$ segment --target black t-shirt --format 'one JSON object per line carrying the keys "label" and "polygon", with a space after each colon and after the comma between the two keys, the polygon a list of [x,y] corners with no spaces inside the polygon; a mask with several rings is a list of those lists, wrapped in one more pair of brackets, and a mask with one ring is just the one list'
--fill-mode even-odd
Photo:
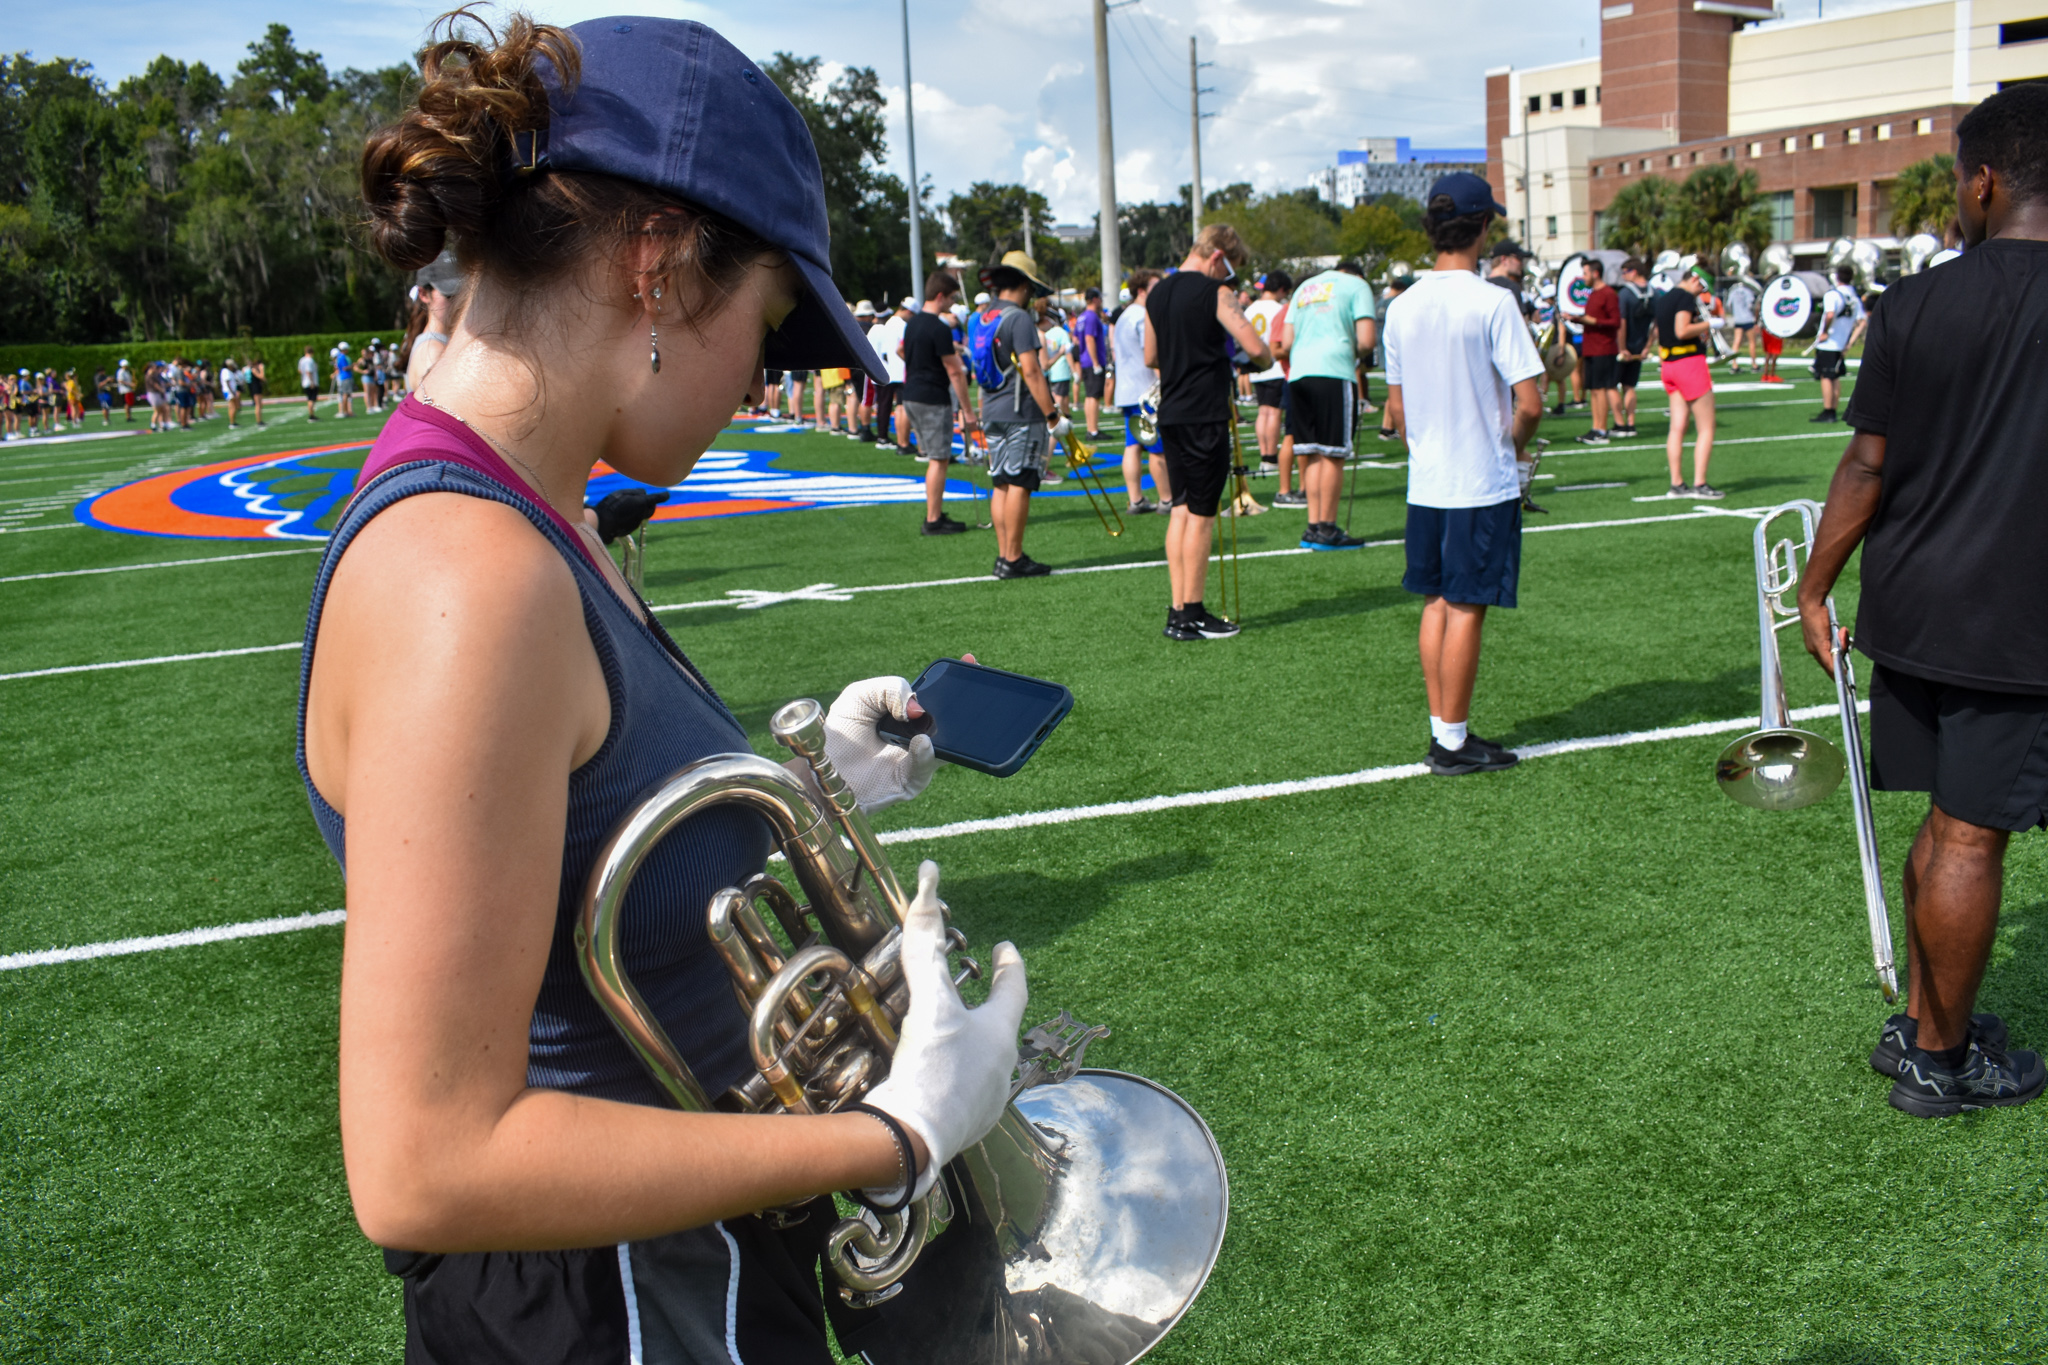
{"label": "black t-shirt", "polygon": [[1654,304],[1654,314],[1658,335],[1660,360],[1679,359],[1703,353],[1700,336],[1681,337],[1676,324],[1680,317],[1696,320],[1699,316],[1698,304],[1694,295],[1682,288],[1674,288],[1657,295]]}
{"label": "black t-shirt", "polygon": [[1226,346],[1228,335],[1217,318],[1218,292],[1225,284],[1202,273],[1183,270],[1153,285],[1144,304],[1156,342],[1161,391],[1157,420],[1163,424],[1229,421],[1234,390]]}
{"label": "black t-shirt", "polygon": [[932,405],[948,404],[951,400],[951,385],[945,361],[955,355],[952,330],[940,315],[919,311],[906,321],[902,345],[905,374],[902,393],[904,401]]}
{"label": "black t-shirt", "polygon": [[1868,325],[1860,371],[1846,415],[1851,427],[1886,437],[1880,504],[1864,542],[1856,645],[1879,662],[1919,677],[2009,693],[2048,694],[2048,536],[2043,529],[2048,517],[2048,241],[1991,240],[1936,268],[1904,279],[1883,293]]}
{"label": "black t-shirt", "polygon": [[1620,300],[1624,332],[1620,348],[1640,356],[1647,345],[1650,327],[1655,318],[1655,311],[1648,290],[1625,282],[1617,290]]}

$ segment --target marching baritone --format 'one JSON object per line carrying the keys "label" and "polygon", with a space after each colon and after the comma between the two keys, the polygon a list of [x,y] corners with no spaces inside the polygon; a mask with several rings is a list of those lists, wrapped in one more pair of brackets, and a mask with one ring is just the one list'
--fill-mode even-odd
{"label": "marching baritone", "polygon": [[[837,1190],[865,1190],[882,1205],[923,1197],[945,1162],[996,1124],[1008,1097],[1026,988],[1018,954],[1000,944],[988,1004],[966,1011],[948,979],[935,867],[923,865],[900,945],[911,998],[889,1076],[858,1111],[814,1116],[680,1111],[669,1104],[578,976],[576,914],[601,843],[652,784],[693,760],[750,749],[746,730],[629,587],[582,518],[587,476],[597,460],[656,488],[677,484],[740,405],[761,401],[764,367],[882,369],[830,279],[821,167],[800,114],[753,62],[701,23],[609,17],[558,29],[518,17],[472,41],[441,20],[414,106],[367,142],[361,180],[374,248],[397,268],[426,267],[453,237],[466,300],[442,355],[385,425],[320,567],[305,637],[298,757],[318,826],[349,875],[339,1026],[340,1133],[355,1217],[403,1281],[408,1361],[624,1361],[828,1364],[817,1260]],[[764,870],[772,831],[755,809],[726,804],[691,815],[649,852],[630,895],[621,953],[648,1006],[711,1095],[754,1075],[743,1012],[705,926],[708,899]],[[916,796],[937,763],[926,737],[901,750],[882,743],[876,721],[916,715],[901,679],[874,679],[845,690],[826,719],[825,751],[866,810]],[[741,1215],[797,1205],[779,1222]]]}

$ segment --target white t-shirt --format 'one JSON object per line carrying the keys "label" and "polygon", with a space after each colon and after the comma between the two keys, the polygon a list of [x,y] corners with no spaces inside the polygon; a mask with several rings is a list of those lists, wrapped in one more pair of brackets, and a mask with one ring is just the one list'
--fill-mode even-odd
{"label": "white t-shirt", "polygon": [[1144,364],[1144,342],[1146,315],[1142,304],[1134,302],[1126,306],[1111,330],[1111,346],[1115,377],[1113,403],[1120,408],[1137,407],[1159,382],[1156,372]]}
{"label": "white t-shirt", "polygon": [[1069,358],[1073,353],[1074,345],[1071,334],[1063,327],[1057,324],[1041,333],[1043,348],[1041,358],[1049,383],[1070,383],[1074,374]]}
{"label": "white t-shirt", "polygon": [[1401,308],[1388,310],[1384,340],[1387,384],[1400,387],[1409,449],[1408,503],[1452,509],[1492,506],[1520,496],[1512,434],[1513,384],[1544,375],[1544,368],[1513,295],[1468,271],[1430,271],[1401,296]]}
{"label": "white t-shirt", "polygon": [[319,381],[319,371],[317,362],[310,356],[303,356],[298,360],[297,368],[303,388],[317,388]]}
{"label": "white t-shirt", "polygon": [[1823,313],[1820,322],[1820,334],[1815,343],[1815,350],[1842,351],[1846,349],[1855,324],[1862,316],[1864,311],[1860,299],[1850,287],[1837,284],[1830,288],[1822,304]]}
{"label": "white t-shirt", "polygon": [[868,333],[868,340],[884,362],[888,383],[899,384],[905,381],[905,362],[897,351],[904,337],[905,320],[898,314],[893,313]]}
{"label": "white t-shirt", "polygon": [[[1284,307],[1278,300],[1260,299],[1245,309],[1245,316],[1258,336],[1271,347],[1277,338],[1272,334],[1276,320]],[[1283,368],[1277,361],[1271,367],[1251,375],[1251,380],[1256,383],[1286,378]]]}

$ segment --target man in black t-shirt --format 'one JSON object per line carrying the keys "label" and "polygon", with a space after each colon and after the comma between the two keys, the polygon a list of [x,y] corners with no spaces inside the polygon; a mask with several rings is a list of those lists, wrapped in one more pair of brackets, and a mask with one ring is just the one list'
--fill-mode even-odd
{"label": "man in black t-shirt", "polygon": [[1651,341],[1654,320],[1653,289],[1648,280],[1645,262],[1631,255],[1621,266],[1622,286],[1618,289],[1623,325],[1616,370],[1619,410],[1613,434],[1625,438],[1636,437],[1637,389],[1640,382],[1643,361]]}
{"label": "man in black t-shirt", "polygon": [[2042,436],[2048,429],[2048,85],[2021,83],[1985,99],[1957,127],[1957,202],[1966,250],[1936,271],[1906,277],[1884,293],[1873,313],[1847,420],[1856,432],[1833,477],[1798,597],[1808,651],[1831,668],[1825,599],[1858,542],[1863,544],[1856,646],[1876,662],[1870,687],[1873,785],[1882,790],[1928,791],[1931,805],[1903,871],[1909,962],[1909,1010],[1888,1020],[1870,1061],[1894,1080],[1889,1102],[1908,1113],[1929,1117],[2031,1100],[2048,1080],[2040,1055],[2006,1047],[2006,1026],[1994,1015],[1972,1013],[1997,923],[2009,834],[2048,823],[2048,617],[2040,598],[2048,576],[2048,458]]}
{"label": "man in black t-shirt", "polygon": [[922,535],[946,535],[964,532],[968,527],[943,512],[943,501],[948,470],[952,461],[955,399],[967,434],[979,426],[968,393],[964,366],[955,348],[949,310],[962,291],[958,278],[941,269],[927,277],[923,310],[908,317],[898,352],[906,365],[901,398],[926,469],[926,514]]}
{"label": "man in black t-shirt", "polygon": [[1240,627],[1209,612],[1204,602],[1214,523],[1233,462],[1234,387],[1225,339],[1231,340],[1260,370],[1273,365],[1271,349],[1246,317],[1230,283],[1250,255],[1232,226],[1206,224],[1178,271],[1152,286],[1145,299],[1144,361],[1159,373],[1158,425],[1172,496],[1166,547],[1170,585],[1170,610],[1164,634],[1176,642],[1228,638]]}

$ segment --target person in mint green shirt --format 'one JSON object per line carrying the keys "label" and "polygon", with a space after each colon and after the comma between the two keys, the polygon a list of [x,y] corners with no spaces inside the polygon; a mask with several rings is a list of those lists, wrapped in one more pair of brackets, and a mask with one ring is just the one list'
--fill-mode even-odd
{"label": "person in mint green shirt", "polygon": [[1350,455],[1358,398],[1358,372],[1362,358],[1370,354],[1377,338],[1373,294],[1356,262],[1349,261],[1305,281],[1294,289],[1275,350],[1287,363],[1289,375],[1287,429],[1302,463],[1309,524],[1300,544],[1310,550],[1358,549],[1364,541],[1342,533],[1335,521],[1343,460]]}

